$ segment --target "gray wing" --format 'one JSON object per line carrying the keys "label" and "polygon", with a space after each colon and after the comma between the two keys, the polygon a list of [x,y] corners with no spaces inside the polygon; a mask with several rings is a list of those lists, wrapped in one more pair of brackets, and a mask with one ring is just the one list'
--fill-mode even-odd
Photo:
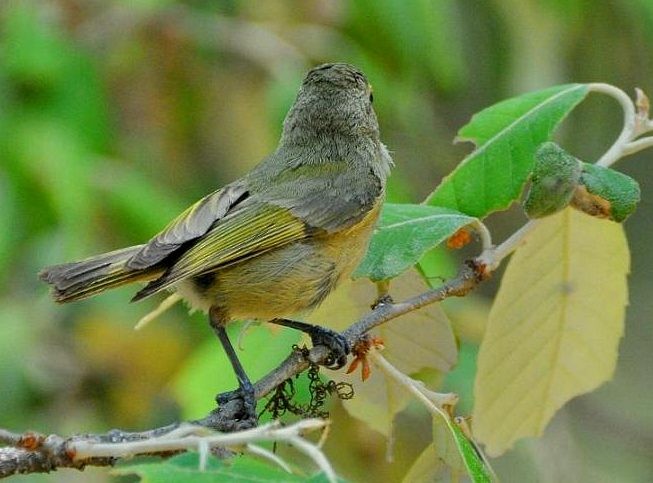
{"label": "gray wing", "polygon": [[334,163],[326,173],[322,166],[302,166],[301,170],[296,170],[297,179],[289,182],[281,181],[266,192],[268,202],[288,209],[293,215],[302,220],[309,226],[329,232],[335,232],[349,227],[362,219],[373,207],[384,190],[383,181],[370,170],[359,170],[348,167],[343,163],[339,165]]}
{"label": "gray wing", "polygon": [[281,146],[248,174],[246,179],[252,195],[247,202],[259,201],[284,208],[311,228],[332,233],[351,227],[368,213],[384,195],[387,177],[393,162],[387,149],[382,143],[360,143],[352,142],[340,148],[336,145],[287,147]]}
{"label": "gray wing", "polygon": [[163,260],[186,243],[200,237],[206,233],[216,221],[222,218],[235,206],[249,196],[245,180],[240,180],[208,195],[191,206],[171,222],[167,227],[154,237],[146,244],[127,262],[127,266],[132,269],[140,270],[151,267]]}

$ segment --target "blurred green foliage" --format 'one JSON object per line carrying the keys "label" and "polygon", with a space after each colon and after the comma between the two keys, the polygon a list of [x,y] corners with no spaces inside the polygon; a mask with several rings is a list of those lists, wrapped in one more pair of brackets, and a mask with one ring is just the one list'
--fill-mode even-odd
{"label": "blurred green foliage", "polygon": [[[274,147],[286,111],[307,68],[322,61],[349,61],[361,67],[372,80],[383,138],[396,160],[389,195],[393,201],[421,201],[470,149],[450,143],[459,127],[484,106],[522,92],[568,82],[605,81],[631,91],[636,85],[653,94],[653,4],[648,0],[616,0],[611,2],[512,0],[291,0],[189,0],[177,3],[171,0],[5,0],[0,5],[0,378],[4,389],[0,402],[1,426],[68,433],[120,426],[136,429],[166,423],[182,414],[192,416],[205,402],[175,396],[180,389],[206,384],[206,377],[194,379],[199,357],[218,358],[218,352],[204,349],[212,337],[201,315],[191,316],[180,306],[138,334],[130,327],[158,302],[129,305],[130,288],[70,306],[54,306],[35,277],[41,266],[79,258],[146,240],[189,203],[247,171]],[[650,408],[653,390],[647,382],[653,360],[650,305],[653,232],[647,227],[653,208],[646,195],[653,187],[647,152],[623,165],[626,172],[639,181],[644,195],[641,207],[627,224],[633,251],[631,308],[616,379],[596,392],[573,401],[562,411],[542,440],[524,443],[494,464],[506,481],[649,481],[653,476],[653,418]],[[430,439],[428,416],[412,405],[400,416],[393,463],[388,463],[383,439],[333,405],[335,423],[326,449],[340,472],[352,480],[398,481]],[[588,162],[605,150],[620,125],[620,112],[610,99],[585,103],[563,126],[561,145]],[[469,402],[474,357],[467,357],[446,382],[446,389],[460,391]],[[490,224],[498,240],[524,221],[520,214],[491,217]],[[478,334],[459,309],[464,354],[474,355]],[[102,471],[82,476],[61,471],[43,480],[106,479]],[[230,370],[215,373],[215,390],[232,382]],[[269,344],[289,345],[285,337],[269,337]],[[434,277],[450,272],[431,263]],[[275,356],[285,352],[275,345]]]}
{"label": "blurred green foliage", "polygon": [[196,453],[187,453],[172,457],[164,462],[156,461],[150,461],[143,463],[129,463],[112,470],[112,474],[127,475],[138,475],[141,481],[148,483],[190,482],[197,483],[212,483],[220,481],[236,481],[256,483],[276,483],[281,481],[285,483],[301,482],[316,483],[325,483],[329,481],[324,473],[319,473],[301,476],[289,473],[280,468],[275,467],[247,456],[228,463],[209,454],[204,469],[200,470],[200,456]]}

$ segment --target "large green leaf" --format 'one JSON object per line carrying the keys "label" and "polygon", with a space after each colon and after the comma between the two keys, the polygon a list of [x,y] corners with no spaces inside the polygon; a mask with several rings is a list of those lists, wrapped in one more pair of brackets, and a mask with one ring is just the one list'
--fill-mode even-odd
{"label": "large green leaf", "polygon": [[113,469],[112,473],[118,475],[139,475],[141,483],[182,483],[186,482],[199,483],[211,483],[221,481],[232,481],[257,483],[274,482],[297,482],[301,481],[326,482],[327,478],[322,474],[316,475],[309,479],[295,475],[248,457],[241,457],[225,462],[213,456],[208,457],[206,467],[202,470],[199,466],[199,455],[195,453],[186,453],[162,462],[140,463],[127,465]]}
{"label": "large green leaf", "polygon": [[584,99],[588,91],[588,86],[583,84],[570,84],[545,89],[501,102],[476,114],[469,123],[459,131],[459,139],[472,141],[478,146],[451,174],[446,177],[425,202],[430,205],[446,207],[480,218],[492,212],[507,208],[520,194],[533,166],[533,156],[538,146],[548,140],[555,128],[576,105]]}
{"label": "large green leaf", "polygon": [[393,278],[417,263],[426,252],[446,239],[462,227],[474,221],[476,219],[450,209],[425,205],[403,204],[391,204],[387,203],[384,207],[379,224],[376,229],[366,256],[354,274],[355,278],[366,277],[376,281]]}

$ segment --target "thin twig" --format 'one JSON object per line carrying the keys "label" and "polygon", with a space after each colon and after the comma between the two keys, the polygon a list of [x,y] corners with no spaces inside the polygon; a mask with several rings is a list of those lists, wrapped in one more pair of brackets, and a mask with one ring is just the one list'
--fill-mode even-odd
{"label": "thin twig", "polygon": [[[189,434],[184,436],[173,438],[166,436],[139,441],[119,443],[98,443],[91,441],[74,441],[74,447],[77,459],[85,459],[109,457],[130,457],[136,455],[162,453],[187,449],[195,449],[201,441],[208,443],[210,447],[232,447],[244,445],[251,442],[289,440],[309,430],[313,431],[324,427],[328,424],[325,420],[310,419],[301,421],[290,426],[281,427],[276,422],[250,429],[232,433],[214,433],[210,435],[200,436]],[[207,428],[200,427],[199,431],[203,431]]]}
{"label": "thin twig", "polygon": [[606,167],[611,165],[621,157],[621,147],[630,140],[636,124],[636,112],[634,104],[628,95],[622,90],[612,85],[600,83],[594,83],[589,85],[590,91],[609,95],[618,101],[622,108],[624,113],[624,122],[622,130],[616,141],[613,144],[597,162],[596,164],[600,166]]}
{"label": "thin twig", "polygon": [[[444,418],[448,421],[449,417],[441,405],[436,404],[433,400],[424,393],[427,389],[409,376],[403,373],[396,368],[375,349],[371,349],[369,355],[372,360],[384,373],[421,402],[431,413],[436,414]],[[447,394],[440,394],[440,400],[444,402],[449,402],[451,406],[456,404],[458,400],[458,395],[451,393]]]}
{"label": "thin twig", "polygon": [[[653,138],[648,137],[636,141],[637,137],[653,129],[653,124],[648,117],[648,112],[638,113],[637,107],[629,96],[622,90],[612,85],[600,83],[593,83],[589,85],[590,91],[606,94],[617,100],[621,106],[624,114],[624,124],[621,132],[617,139],[604,155],[595,164],[604,167],[609,167],[620,159],[626,156],[631,155],[643,149],[653,146]],[[643,94],[640,90],[638,93],[638,100],[642,98]],[[645,118],[641,118],[643,113]]]}
{"label": "thin twig", "polygon": [[330,483],[337,483],[337,477],[327,458],[325,456],[317,446],[301,438],[296,437],[291,439],[289,443],[314,461],[325,474]]}
{"label": "thin twig", "polygon": [[488,272],[496,270],[503,260],[516,250],[524,240],[527,234],[534,229],[537,224],[537,220],[530,220],[498,246],[487,249],[478,257],[479,262],[487,267]]}
{"label": "thin twig", "polygon": [[653,146],[653,136],[647,136],[649,137],[644,137],[640,139],[630,142],[623,147],[623,156],[626,156],[634,154],[640,151],[648,148]]}
{"label": "thin twig", "polygon": [[292,471],[288,464],[280,457],[274,453],[264,448],[250,443],[246,447],[249,453],[257,455],[270,461],[274,463],[288,473],[292,473]]}

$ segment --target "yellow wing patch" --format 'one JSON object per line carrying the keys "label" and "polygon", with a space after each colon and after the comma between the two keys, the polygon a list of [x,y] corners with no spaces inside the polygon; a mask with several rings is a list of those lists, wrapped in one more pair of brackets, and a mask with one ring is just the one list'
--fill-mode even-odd
{"label": "yellow wing patch", "polygon": [[138,300],[172,285],[176,282],[244,260],[302,239],[307,236],[308,227],[284,208],[261,204],[237,211],[221,220],[218,224],[198,240],[196,244],[186,251],[179,259],[163,276],[149,284],[133,298]]}

